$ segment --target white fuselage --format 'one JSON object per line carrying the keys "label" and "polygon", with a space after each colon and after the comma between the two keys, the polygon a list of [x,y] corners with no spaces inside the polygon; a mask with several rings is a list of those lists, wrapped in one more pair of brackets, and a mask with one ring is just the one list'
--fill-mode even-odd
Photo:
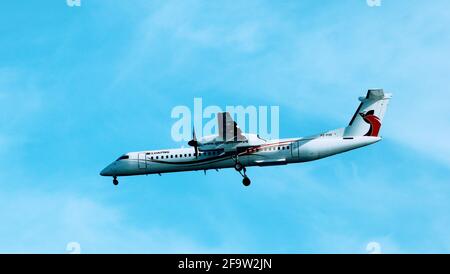
{"label": "white fuselage", "polygon": [[361,136],[349,137],[325,136],[317,136],[308,138],[283,139],[279,140],[265,141],[257,145],[250,148],[245,148],[237,154],[220,148],[205,150],[201,150],[196,158],[194,148],[186,148],[132,152],[126,154],[102,170],[100,174],[104,176],[125,176],[151,174],[157,174],[174,172],[230,168],[235,167],[237,159],[244,167],[257,166],[270,166],[311,161],[319,159],[365,146],[378,142],[382,138],[378,137]]}

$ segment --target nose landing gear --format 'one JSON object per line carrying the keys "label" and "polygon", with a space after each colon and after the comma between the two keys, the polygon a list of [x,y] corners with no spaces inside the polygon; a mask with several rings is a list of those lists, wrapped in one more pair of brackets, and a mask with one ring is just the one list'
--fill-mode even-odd
{"label": "nose landing gear", "polygon": [[119,183],[119,181],[118,181],[116,176],[114,176],[113,179],[113,184],[117,186]]}

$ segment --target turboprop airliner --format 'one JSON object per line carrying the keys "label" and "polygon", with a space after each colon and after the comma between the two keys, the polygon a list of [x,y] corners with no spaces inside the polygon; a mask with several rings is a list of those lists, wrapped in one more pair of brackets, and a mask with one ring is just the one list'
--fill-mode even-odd
{"label": "turboprop airliner", "polygon": [[381,89],[370,89],[365,97],[360,97],[360,104],[347,127],[337,129],[306,137],[291,138],[274,140],[265,140],[256,134],[243,133],[231,116],[229,112],[217,113],[218,134],[207,136],[197,139],[194,130],[192,140],[188,141],[189,148],[170,149],[130,152],[123,155],[103,169],[99,174],[103,176],[112,176],[113,184],[118,185],[118,176],[126,176],[156,174],[189,171],[207,170],[214,169],[234,168],[243,178],[242,182],[244,186],[249,186],[251,182],[246,173],[248,167],[257,166],[261,167],[283,165],[313,161],[376,143],[381,140],[379,134],[385,112],[392,95],[385,92]]}

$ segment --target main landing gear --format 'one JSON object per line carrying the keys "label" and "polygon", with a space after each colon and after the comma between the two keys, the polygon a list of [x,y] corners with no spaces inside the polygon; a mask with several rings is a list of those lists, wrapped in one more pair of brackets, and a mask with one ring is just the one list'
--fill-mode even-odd
{"label": "main landing gear", "polygon": [[243,182],[242,180],[244,186],[246,186],[246,187],[250,185],[251,184],[251,180],[245,175],[244,174]]}
{"label": "main landing gear", "polygon": [[251,184],[251,181],[246,174],[246,169],[240,162],[236,161],[235,168],[236,172],[237,170],[243,178],[243,182],[242,180],[243,185],[247,187],[248,186]]}
{"label": "main landing gear", "polygon": [[113,184],[117,186],[119,183],[118,179],[117,181],[117,176],[114,176],[113,179]]}

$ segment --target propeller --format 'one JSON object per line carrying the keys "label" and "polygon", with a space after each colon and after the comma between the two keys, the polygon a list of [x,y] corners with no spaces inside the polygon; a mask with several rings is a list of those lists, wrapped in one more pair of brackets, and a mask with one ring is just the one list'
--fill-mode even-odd
{"label": "propeller", "polygon": [[196,138],[195,129],[194,127],[193,130],[193,139],[188,142],[188,145],[194,147],[195,151],[195,156],[197,159],[198,155],[198,142]]}

